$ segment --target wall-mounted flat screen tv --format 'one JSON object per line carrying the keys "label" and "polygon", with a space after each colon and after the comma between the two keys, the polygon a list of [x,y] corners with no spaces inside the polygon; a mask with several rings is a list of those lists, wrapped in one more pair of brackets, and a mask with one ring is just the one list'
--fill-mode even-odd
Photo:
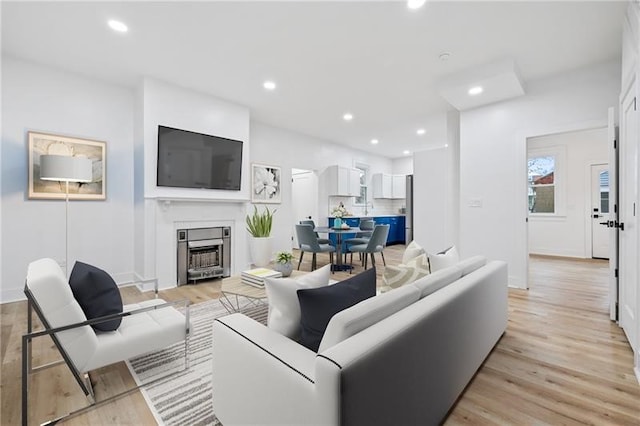
{"label": "wall-mounted flat screen tv", "polygon": [[243,142],[164,126],[158,126],[158,150],[157,173],[157,185],[165,187],[196,188],[228,190],[240,190],[242,166],[242,152]]}

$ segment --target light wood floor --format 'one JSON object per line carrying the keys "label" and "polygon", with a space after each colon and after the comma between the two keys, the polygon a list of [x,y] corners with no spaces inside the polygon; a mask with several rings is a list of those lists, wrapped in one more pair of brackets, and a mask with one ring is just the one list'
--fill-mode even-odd
{"label": "light wood floor", "polygon": [[[450,413],[445,424],[597,424],[640,425],[640,388],[633,373],[632,353],[620,329],[608,319],[607,282],[607,262],[572,260],[543,257],[531,257],[530,291],[509,289],[509,323],[507,331]],[[26,328],[26,302],[1,304],[1,402],[0,425],[11,425],[20,423],[20,338]],[[83,406],[86,400],[65,366],[60,366],[37,373],[31,379],[30,402],[32,423],[38,423]],[[133,425],[156,424],[141,395],[134,393],[115,402],[100,406],[69,420],[66,424],[81,425],[129,424]],[[132,385],[132,380],[124,363],[96,371],[92,375],[98,399]],[[167,300],[188,299],[195,303],[219,297],[221,284],[218,280],[161,292],[161,297]],[[55,359],[52,341],[41,337],[34,343],[34,358],[38,364]],[[125,304],[153,297],[148,293],[140,293],[134,288],[123,289]],[[385,250],[386,261],[392,264],[399,264],[404,246],[392,246]],[[307,255],[301,269],[309,271],[311,258]],[[318,266],[326,265],[329,259],[319,255]],[[378,258],[378,285],[383,269]],[[336,273],[334,279],[346,278],[348,273]]]}

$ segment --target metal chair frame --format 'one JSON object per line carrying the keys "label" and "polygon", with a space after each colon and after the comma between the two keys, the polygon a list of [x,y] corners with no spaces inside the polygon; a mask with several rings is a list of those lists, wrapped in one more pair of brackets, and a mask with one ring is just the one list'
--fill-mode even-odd
{"label": "metal chair frame", "polygon": [[[132,311],[109,315],[73,324],[52,328],[46,319],[39,304],[26,284],[25,285],[24,292],[27,298],[27,334],[22,336],[22,407],[22,426],[28,426],[28,398],[29,376],[35,372],[65,363],[69,369],[88,400],[90,405],[66,414],[62,416],[44,423],[45,424],[54,424],[59,421],[76,415],[98,405],[111,401],[135,391],[145,386],[178,374],[185,371],[189,368],[189,348],[190,338],[189,303],[187,299],[142,308]],[[96,401],[94,391],[88,373],[81,373],[77,368],[55,334],[63,331],[99,323],[176,305],[184,305],[185,311],[185,367],[179,371],[165,375],[147,382],[100,401]],[[63,359],[46,364],[33,367],[32,362],[32,339],[43,336],[50,336]],[[34,332],[32,316],[35,311],[45,330]],[[156,299],[157,297],[157,285],[156,287]]]}

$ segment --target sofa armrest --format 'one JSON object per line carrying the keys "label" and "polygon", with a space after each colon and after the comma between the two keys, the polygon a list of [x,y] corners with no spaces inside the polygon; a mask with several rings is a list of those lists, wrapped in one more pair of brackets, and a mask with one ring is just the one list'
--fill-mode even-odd
{"label": "sofa armrest", "polygon": [[241,314],[233,314],[215,320],[213,328],[213,364],[212,383],[214,399],[213,403],[214,411],[221,422],[226,425],[243,424],[308,424],[327,423],[320,420],[333,408],[319,406],[314,374],[316,361],[316,354],[288,338]]}

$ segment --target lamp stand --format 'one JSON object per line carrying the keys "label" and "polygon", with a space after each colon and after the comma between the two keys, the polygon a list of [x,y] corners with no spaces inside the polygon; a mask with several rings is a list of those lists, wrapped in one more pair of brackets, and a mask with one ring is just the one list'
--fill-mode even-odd
{"label": "lamp stand", "polygon": [[67,179],[66,183],[65,200],[65,276],[68,280],[69,277],[68,272],[68,215],[69,193],[69,182]]}

